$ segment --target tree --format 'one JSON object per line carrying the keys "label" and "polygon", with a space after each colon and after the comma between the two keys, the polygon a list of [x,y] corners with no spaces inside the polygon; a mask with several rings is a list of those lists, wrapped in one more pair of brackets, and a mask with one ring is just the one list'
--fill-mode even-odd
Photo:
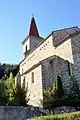
{"label": "tree", "polygon": [[21,106],[26,105],[27,105],[27,104],[29,100],[29,98],[27,96],[28,88],[23,89],[25,88],[20,88],[22,87],[18,85],[16,89],[15,84],[15,80],[13,76],[13,72],[12,74],[11,72],[9,78],[3,77],[5,78],[1,80],[0,85],[0,104],[16,105],[23,105]]}
{"label": "tree", "polygon": [[53,101],[53,92],[51,88],[47,88],[49,89],[44,89],[43,92],[43,101],[41,101],[45,109],[46,108],[51,108]]}
{"label": "tree", "polygon": [[7,103],[8,103],[8,96],[6,92],[6,86],[3,80],[1,81],[0,82],[0,104],[3,105]]}
{"label": "tree", "polygon": [[3,78],[6,74],[8,78],[11,71],[12,72],[14,77],[15,77],[18,72],[19,68],[19,65],[15,65],[14,63],[14,65],[3,63],[5,64],[1,64],[0,62],[0,79],[2,79],[2,76]]}
{"label": "tree", "polygon": [[48,108],[52,109],[55,105],[56,101],[58,101],[58,100],[63,98],[64,96],[64,92],[62,83],[61,78],[58,74],[57,79],[55,82],[55,86],[52,87],[54,88],[48,88],[43,90],[43,101],[42,101],[44,108]]}
{"label": "tree", "polygon": [[12,103],[14,101],[15,91],[15,78],[13,77],[13,73],[10,73],[9,79],[8,77],[6,81],[5,79],[6,92],[6,93],[8,97],[8,104]]}
{"label": "tree", "polygon": [[55,83],[55,86],[56,98],[62,98],[64,95],[63,85],[62,84],[61,78],[58,74],[57,79]]}
{"label": "tree", "polygon": [[74,75],[72,75],[70,79],[70,96],[69,94],[70,98],[75,99],[76,99],[80,98],[80,92],[79,87]]}
{"label": "tree", "polygon": [[29,100],[29,97],[27,96],[28,90],[28,88],[24,88],[23,86],[22,89],[20,85],[18,85],[15,92],[14,103],[14,104],[19,105],[26,106]]}

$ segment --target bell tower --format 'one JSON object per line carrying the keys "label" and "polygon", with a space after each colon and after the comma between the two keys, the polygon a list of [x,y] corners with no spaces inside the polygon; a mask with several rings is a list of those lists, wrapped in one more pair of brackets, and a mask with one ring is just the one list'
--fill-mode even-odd
{"label": "bell tower", "polygon": [[39,36],[38,28],[37,27],[34,17],[32,17],[30,25],[30,27],[28,35],[24,40],[22,43],[23,45],[23,54],[25,58],[30,52],[34,50],[41,41],[43,41],[43,38]]}

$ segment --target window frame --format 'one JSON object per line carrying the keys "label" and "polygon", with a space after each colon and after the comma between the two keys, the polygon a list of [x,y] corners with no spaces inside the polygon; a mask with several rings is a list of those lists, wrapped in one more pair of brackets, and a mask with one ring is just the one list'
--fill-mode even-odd
{"label": "window frame", "polygon": [[25,46],[26,52],[28,51],[27,46],[28,45]]}

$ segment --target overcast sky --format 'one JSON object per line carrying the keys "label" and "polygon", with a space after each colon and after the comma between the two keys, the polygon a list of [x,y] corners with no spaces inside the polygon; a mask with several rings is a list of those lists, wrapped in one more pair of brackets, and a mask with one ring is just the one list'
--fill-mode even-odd
{"label": "overcast sky", "polygon": [[75,26],[79,26],[80,28],[80,0],[0,0],[0,62],[4,63],[19,63],[19,61],[23,58],[22,55],[22,47],[21,43],[28,34],[30,21],[33,13],[39,30],[40,35],[43,37],[47,37],[48,35],[48,34],[57,29],[69,27]]}

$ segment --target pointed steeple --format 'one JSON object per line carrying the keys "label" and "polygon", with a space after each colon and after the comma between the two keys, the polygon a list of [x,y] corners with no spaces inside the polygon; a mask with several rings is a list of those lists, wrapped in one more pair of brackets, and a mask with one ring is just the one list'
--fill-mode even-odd
{"label": "pointed steeple", "polygon": [[37,28],[34,17],[32,17],[30,25],[29,35],[36,37],[39,37],[38,29]]}

